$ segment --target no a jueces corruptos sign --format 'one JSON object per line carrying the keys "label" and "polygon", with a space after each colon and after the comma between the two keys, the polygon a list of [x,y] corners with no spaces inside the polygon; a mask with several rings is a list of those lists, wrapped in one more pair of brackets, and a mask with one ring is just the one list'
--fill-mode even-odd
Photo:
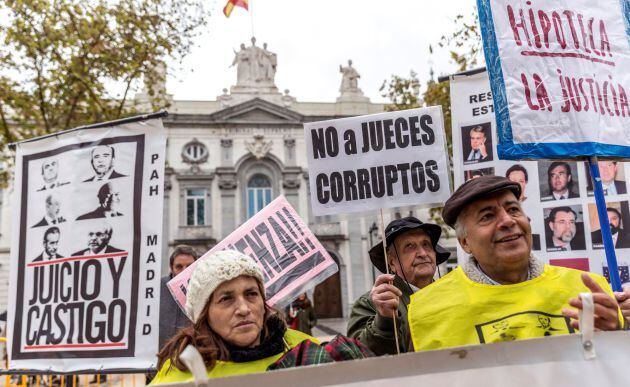
{"label": "no a jueces corruptos sign", "polygon": [[446,200],[450,194],[447,156],[441,107],[430,107],[304,124],[308,156],[310,189],[313,214],[318,216],[331,214],[372,210],[382,208],[424,204],[439,204]]}

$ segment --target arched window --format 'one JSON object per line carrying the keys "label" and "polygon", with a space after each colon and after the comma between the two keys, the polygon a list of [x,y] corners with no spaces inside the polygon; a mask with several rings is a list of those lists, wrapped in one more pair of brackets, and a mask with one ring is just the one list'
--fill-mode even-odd
{"label": "arched window", "polygon": [[272,201],[272,184],[270,179],[266,175],[260,174],[254,174],[249,180],[247,184],[247,217],[250,218]]}

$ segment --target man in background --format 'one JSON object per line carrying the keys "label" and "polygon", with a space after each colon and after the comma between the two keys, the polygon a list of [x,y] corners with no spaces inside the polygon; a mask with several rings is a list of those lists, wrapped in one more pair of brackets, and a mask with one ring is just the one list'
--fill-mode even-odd
{"label": "man in background", "polygon": [[169,259],[169,274],[161,278],[160,314],[159,327],[159,349],[161,349],[168,340],[180,329],[189,326],[191,322],[179,306],[171,294],[167,287],[167,282],[179,274],[198,259],[198,254],[191,246],[185,245],[177,245]]}

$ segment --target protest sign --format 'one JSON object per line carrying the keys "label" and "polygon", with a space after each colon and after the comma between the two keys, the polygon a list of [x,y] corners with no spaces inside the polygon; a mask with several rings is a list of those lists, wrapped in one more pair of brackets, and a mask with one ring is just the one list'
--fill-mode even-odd
{"label": "protest sign", "polygon": [[[603,248],[599,218],[596,210],[591,176],[585,162],[521,161],[503,161],[490,157],[485,160],[469,160],[471,148],[480,148],[484,143],[488,155],[496,154],[497,134],[493,109],[493,95],[486,72],[470,76],[455,76],[450,83],[451,91],[454,179],[455,188],[474,177],[485,175],[505,176],[521,185],[523,192],[520,203],[530,220],[533,238],[532,250],[535,256],[551,264],[589,271],[607,276],[608,268]],[[614,232],[615,248],[626,253],[630,247],[630,211],[628,190],[630,163],[599,161],[599,168],[606,191],[608,217]],[[628,259],[621,259],[619,267],[622,283],[628,282]],[[559,225],[565,217],[574,224],[565,230]],[[468,255],[458,245],[458,255],[461,264]],[[477,139],[479,133],[484,135]]]}
{"label": "protest sign", "polygon": [[160,118],[82,130],[74,130],[17,145],[13,219],[13,235],[11,249],[8,344],[11,368],[23,368],[62,371],[139,367],[144,368],[155,365],[158,339],[159,289],[165,148],[165,135]]}
{"label": "protest sign", "polygon": [[[494,386],[524,387],[553,385],[557,386],[616,385],[621,386],[627,384],[627,365],[630,360],[630,332],[595,332],[593,341],[596,357],[590,360],[585,359],[581,335],[577,334],[481,345],[476,345],[405,354],[397,356],[386,356],[286,369],[276,371],[215,379],[211,379],[212,387],[235,387],[255,385],[281,387],[317,387],[322,386],[369,387],[392,386],[400,387],[441,386],[481,387]],[[194,387],[194,382],[166,384],[165,387]]]}
{"label": "protest sign", "polygon": [[166,284],[173,296],[182,309],[185,310],[186,296],[190,278],[198,262],[211,256],[214,252],[228,249],[237,250],[248,255],[258,262],[263,274],[268,305],[283,305],[288,303],[306,290],[315,286],[338,271],[338,266],[284,197],[280,196],[273,201],[211,249],[192,265]]}
{"label": "protest sign", "polygon": [[392,112],[304,124],[309,170],[309,181],[313,214],[317,216],[421,204],[440,204],[448,198],[450,193],[448,162],[441,107],[433,107]]}
{"label": "protest sign", "polygon": [[498,147],[499,156],[503,159],[569,158],[579,156],[607,156],[630,157],[630,107],[628,97],[630,89],[630,7],[625,0],[577,0],[573,1],[555,0],[516,2],[512,0],[478,0],[478,6],[486,59],[496,106],[498,135],[501,140]]}

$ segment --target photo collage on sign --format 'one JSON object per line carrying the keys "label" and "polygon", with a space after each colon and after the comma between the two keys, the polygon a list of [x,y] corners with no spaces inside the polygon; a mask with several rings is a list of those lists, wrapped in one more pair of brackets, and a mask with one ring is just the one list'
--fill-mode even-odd
{"label": "photo collage on sign", "polygon": [[[27,181],[22,202],[26,203],[22,212],[22,229],[25,235],[23,250],[24,273],[23,304],[27,328],[22,331],[24,351],[58,350],[68,343],[75,343],[72,349],[88,351],[106,341],[125,343],[130,312],[119,300],[131,297],[133,284],[132,261],[128,259],[134,243],[134,202],[137,144],[133,141],[116,142],[109,140],[50,151],[30,156],[25,164]],[[82,322],[67,312],[67,302],[84,305],[91,318],[112,320],[111,334],[92,345],[82,336],[81,330],[67,328]],[[45,330],[47,308],[52,308],[65,323]],[[63,342],[57,343],[55,337],[63,337]]]}
{"label": "photo collage on sign", "polygon": [[[552,264],[600,273],[607,275],[607,271],[598,216],[593,193],[593,184],[587,163],[566,160],[532,161],[506,161],[496,159],[496,132],[493,121],[459,125],[459,139],[454,138],[454,148],[460,158],[461,182],[456,181],[455,187],[468,180],[487,175],[504,176],[520,185],[523,193],[519,199],[532,227],[533,243],[532,249],[537,256]],[[626,167],[622,162],[600,160],[598,164],[607,202],[608,217],[616,250],[630,248],[630,212],[628,202]],[[630,282],[628,275],[628,264],[617,252],[622,282]],[[589,258],[598,250],[602,264]]]}

